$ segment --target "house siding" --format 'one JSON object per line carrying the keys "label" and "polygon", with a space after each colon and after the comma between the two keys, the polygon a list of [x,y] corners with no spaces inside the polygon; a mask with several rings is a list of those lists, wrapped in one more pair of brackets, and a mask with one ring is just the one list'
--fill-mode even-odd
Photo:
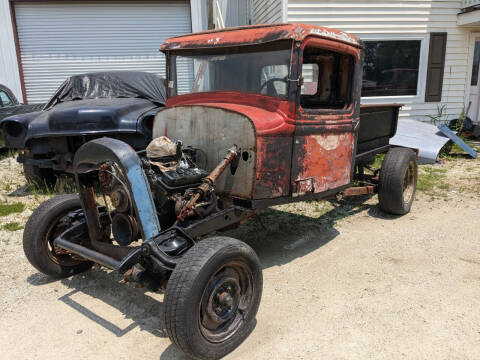
{"label": "house siding", "polygon": [[[422,53],[423,59],[420,69],[420,77],[421,93],[416,99],[394,99],[405,104],[401,112],[400,116],[404,118],[411,118],[424,121],[428,120],[427,114],[436,115],[438,104],[446,104],[446,109],[449,119],[456,118],[463,108],[468,89],[465,85],[470,83],[470,71],[468,63],[469,37],[472,29],[457,27],[457,15],[462,5],[460,0],[411,0],[399,1],[379,0],[361,1],[347,0],[339,1],[297,0],[288,0],[287,15],[288,22],[296,22],[319,25],[340,29],[357,35],[364,40],[373,39],[382,39],[410,37],[423,37]],[[424,98],[424,90],[427,73],[426,68],[426,60],[428,53],[429,36],[431,32],[448,32],[444,80],[441,103],[425,103]],[[388,98],[381,99],[362,99],[362,102],[389,102]]]}
{"label": "house siding", "polygon": [[255,24],[282,23],[283,0],[253,0],[253,20]]}

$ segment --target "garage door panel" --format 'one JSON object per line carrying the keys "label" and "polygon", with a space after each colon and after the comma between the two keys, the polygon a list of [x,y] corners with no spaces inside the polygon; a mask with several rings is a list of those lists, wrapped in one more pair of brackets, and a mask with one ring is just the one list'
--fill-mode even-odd
{"label": "garage door panel", "polygon": [[[29,103],[46,102],[56,89],[68,76],[86,72],[117,70],[134,70],[147,71],[164,75],[165,63],[164,56],[157,50],[168,37],[191,32],[190,6],[188,1],[177,1],[173,2],[128,2],[118,3],[106,2],[102,3],[78,2],[20,2],[15,4],[17,26],[27,97]],[[191,68],[185,68],[179,77],[186,87],[191,83],[193,77]]]}

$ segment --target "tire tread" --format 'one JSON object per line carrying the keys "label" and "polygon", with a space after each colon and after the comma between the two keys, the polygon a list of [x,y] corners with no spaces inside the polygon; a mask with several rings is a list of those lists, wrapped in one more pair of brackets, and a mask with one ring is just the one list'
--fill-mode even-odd
{"label": "tire tread", "polygon": [[164,300],[164,319],[166,331],[172,342],[176,347],[189,356],[196,359],[211,359],[216,358],[210,356],[204,357],[200,357],[194,351],[188,341],[187,324],[185,311],[182,310],[187,302],[190,289],[195,285],[197,275],[214,256],[220,251],[227,252],[232,249],[236,249],[240,246],[251,256],[258,260],[258,258],[254,251],[246,244],[238,240],[231,238],[219,236],[200,241],[194,246],[195,250],[191,249],[186,253],[174,270],[169,280]]}

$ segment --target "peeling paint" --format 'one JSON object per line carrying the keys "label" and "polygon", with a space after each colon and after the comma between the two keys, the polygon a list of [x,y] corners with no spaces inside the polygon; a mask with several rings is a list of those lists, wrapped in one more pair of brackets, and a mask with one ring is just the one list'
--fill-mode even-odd
{"label": "peeling paint", "polygon": [[328,151],[336,149],[340,144],[340,136],[332,134],[328,135],[313,135],[312,138],[316,140],[319,146],[323,148]]}

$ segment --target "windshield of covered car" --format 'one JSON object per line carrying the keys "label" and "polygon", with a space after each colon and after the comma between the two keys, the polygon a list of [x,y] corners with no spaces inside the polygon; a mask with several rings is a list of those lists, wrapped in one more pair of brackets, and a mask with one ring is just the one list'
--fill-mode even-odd
{"label": "windshield of covered car", "polygon": [[169,97],[191,93],[225,91],[230,91],[252,93],[282,98],[287,98],[291,59],[292,41],[279,41],[267,44],[204,49],[198,50],[174,50],[169,57],[169,80],[168,85]]}

